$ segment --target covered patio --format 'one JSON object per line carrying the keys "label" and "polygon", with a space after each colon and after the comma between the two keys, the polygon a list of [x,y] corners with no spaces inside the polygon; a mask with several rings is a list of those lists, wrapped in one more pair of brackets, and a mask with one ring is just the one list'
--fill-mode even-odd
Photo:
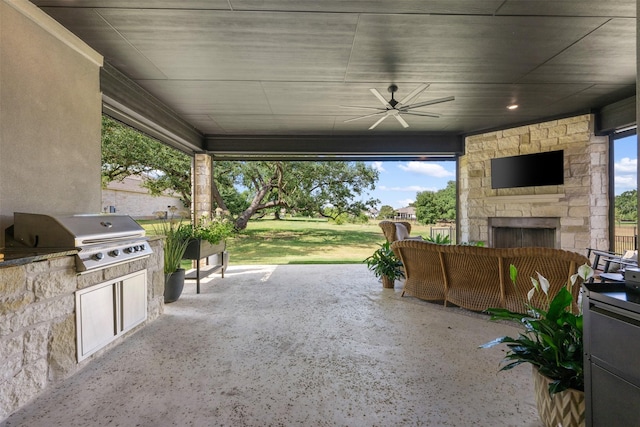
{"label": "covered patio", "polygon": [[196,295],[194,282],[188,283],[180,300],[165,307],[165,314],[85,367],[81,372],[45,391],[42,395],[4,421],[3,426],[71,426],[104,425],[122,426],[219,425],[250,426],[278,425],[333,426],[377,426],[400,425],[427,426],[539,426],[529,367],[498,373],[498,364],[504,354],[501,348],[479,349],[478,345],[516,330],[512,325],[489,322],[484,315],[401,296],[401,282],[393,289],[384,289],[364,265],[287,265],[279,266],[231,266],[224,277],[204,280],[201,294]]}

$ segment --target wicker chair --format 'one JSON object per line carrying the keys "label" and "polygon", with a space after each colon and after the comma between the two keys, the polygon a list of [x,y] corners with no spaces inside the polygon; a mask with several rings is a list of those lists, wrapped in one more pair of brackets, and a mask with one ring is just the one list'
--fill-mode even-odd
{"label": "wicker chair", "polygon": [[[531,288],[530,276],[537,278],[538,271],[551,283],[550,295],[557,293],[561,287],[570,283],[570,277],[577,272],[578,266],[590,263],[587,258],[577,253],[552,248],[489,248],[470,246],[438,245],[422,241],[404,240],[392,243],[392,248],[404,265],[406,277],[403,293],[425,300],[442,300],[445,304],[450,303],[470,310],[481,311],[494,307],[500,307],[525,314],[527,293]],[[518,269],[518,275],[515,288],[511,282],[509,272],[511,263]],[[574,298],[574,311],[578,310],[577,302],[580,289],[580,282],[570,289]],[[543,307],[545,302],[539,293],[530,301],[534,306]]]}
{"label": "wicker chair", "polygon": [[[387,241],[391,243],[397,240],[396,231],[396,222],[390,221],[381,221],[379,224],[385,237]],[[404,225],[408,233],[411,233],[411,224],[408,222],[397,222],[400,224]]]}

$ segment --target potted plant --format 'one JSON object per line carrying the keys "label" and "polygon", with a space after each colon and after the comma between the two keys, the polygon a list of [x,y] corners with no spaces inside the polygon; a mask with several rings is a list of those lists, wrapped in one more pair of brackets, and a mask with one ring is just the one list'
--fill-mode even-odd
{"label": "potted plant", "polygon": [[226,239],[237,234],[234,224],[229,218],[221,216],[215,216],[211,218],[203,216],[196,224],[183,224],[179,227],[178,232],[184,239],[188,240],[188,246],[185,253],[185,259],[190,259],[195,260],[216,253],[220,253],[224,252],[226,245]]}
{"label": "potted plant", "polygon": [[370,256],[363,261],[367,264],[368,269],[372,271],[377,278],[382,278],[383,288],[394,288],[394,281],[405,277],[402,263],[396,256],[390,247],[391,243],[389,242],[385,242]]}
{"label": "potted plant", "polygon": [[[568,426],[583,426],[585,422],[583,358],[583,320],[581,311],[576,313],[572,312],[573,296],[565,286],[554,296],[547,294],[550,286],[546,278],[538,273],[538,279],[531,278],[533,286],[528,293],[527,314],[518,313],[499,308],[491,308],[487,310],[493,320],[505,320],[516,321],[524,327],[524,331],[515,338],[506,336],[498,338],[480,347],[487,348],[504,342],[509,349],[504,359],[505,365],[499,370],[508,370],[526,362],[533,366],[534,385],[539,415],[545,426],[550,427],[559,425]],[[578,273],[571,277],[571,286],[575,286],[578,277],[584,282],[593,276],[593,271],[590,266],[584,265],[578,268]],[[536,292],[544,292],[545,308],[534,307],[530,302]],[[510,277],[515,286],[517,274],[516,267],[510,265]],[[566,407],[573,404],[572,408]]]}
{"label": "potted plant", "polygon": [[174,219],[168,220],[162,222],[160,227],[156,230],[156,234],[161,234],[165,236],[164,245],[164,272],[165,276],[164,303],[170,303],[176,301],[180,296],[184,287],[185,273],[184,269],[179,267],[189,241],[178,231],[180,227],[178,223]]}

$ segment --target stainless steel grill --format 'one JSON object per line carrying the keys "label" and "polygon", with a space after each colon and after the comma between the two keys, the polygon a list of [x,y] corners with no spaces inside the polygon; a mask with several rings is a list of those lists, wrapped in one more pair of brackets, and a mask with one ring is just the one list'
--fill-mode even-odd
{"label": "stainless steel grill", "polygon": [[76,257],[76,268],[79,273],[90,271],[127,262],[147,256],[153,253],[145,236],[145,230],[128,215],[100,214],[50,215],[46,214],[22,213],[15,212],[14,216],[13,235],[14,240],[29,248],[56,248],[65,249],[74,248],[79,251]]}

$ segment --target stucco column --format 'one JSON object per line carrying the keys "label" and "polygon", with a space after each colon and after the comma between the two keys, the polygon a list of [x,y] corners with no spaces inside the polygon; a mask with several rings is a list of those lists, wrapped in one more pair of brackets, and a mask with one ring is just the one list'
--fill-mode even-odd
{"label": "stucco column", "polygon": [[210,217],[212,209],[212,194],[211,190],[212,174],[212,157],[205,153],[195,154],[193,165],[193,181],[192,190],[193,194],[192,201],[192,211],[195,223],[204,216]]}

